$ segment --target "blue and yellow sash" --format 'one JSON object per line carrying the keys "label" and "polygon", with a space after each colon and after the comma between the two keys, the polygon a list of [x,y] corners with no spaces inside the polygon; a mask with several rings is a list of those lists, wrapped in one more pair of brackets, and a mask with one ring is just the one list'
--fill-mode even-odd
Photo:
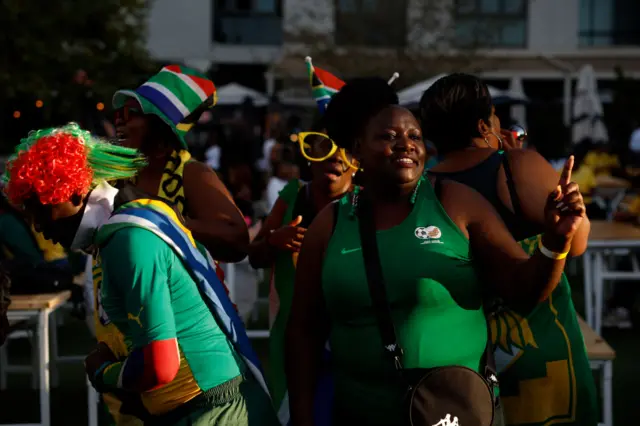
{"label": "blue and yellow sash", "polygon": [[257,381],[268,395],[268,390],[259,360],[251,345],[242,321],[227,294],[225,287],[216,273],[214,261],[204,247],[196,243],[191,233],[183,224],[173,209],[162,201],[147,199],[139,199],[125,204],[116,210],[107,223],[100,228],[96,237],[96,245],[101,246],[105,244],[113,233],[120,229],[133,226],[141,227],[152,232],[166,242],[183,261],[189,272],[198,286],[221,329],[232,343],[239,354]]}

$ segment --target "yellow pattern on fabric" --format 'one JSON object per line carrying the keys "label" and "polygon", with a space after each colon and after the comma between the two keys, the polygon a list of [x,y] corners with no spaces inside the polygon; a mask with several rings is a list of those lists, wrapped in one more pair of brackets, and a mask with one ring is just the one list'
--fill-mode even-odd
{"label": "yellow pattern on fabric", "polygon": [[166,164],[158,191],[158,196],[163,199],[169,201],[178,208],[181,214],[186,214],[186,200],[184,192],[184,166],[190,161],[191,157],[190,153],[185,150],[182,150],[173,152]]}
{"label": "yellow pattern on fabric", "polygon": [[37,231],[31,226],[31,231],[35,237],[37,243],[43,255],[45,262],[52,262],[58,260],[65,259],[67,256],[65,249],[61,245],[46,239],[42,233]]}
{"label": "yellow pattern on fabric", "polygon": [[[98,261],[94,256],[93,263],[94,303],[94,316],[97,340],[106,343],[118,358],[125,358],[129,352],[129,347],[122,334],[106,317],[103,312],[99,298],[102,279],[102,270]],[[158,196],[170,202],[177,207],[181,214],[185,214],[186,203],[184,193],[183,181],[184,165],[192,158],[187,150],[173,151],[165,167],[158,190]],[[183,396],[180,400],[173,401],[170,394],[158,400],[175,407],[174,402],[178,405],[192,398],[191,393],[196,392],[194,396],[201,391],[196,384],[188,364],[181,353],[181,361],[179,373],[171,384],[155,391],[145,393],[141,396],[148,409],[157,410],[155,403],[151,403],[148,394],[160,391],[164,392],[170,389],[175,392],[178,388]],[[119,412],[121,404],[114,396],[105,394],[104,401],[117,426],[142,426],[142,421],[129,415],[123,415]],[[176,213],[169,209],[162,203],[157,203],[164,213],[171,214],[174,219]],[[173,386],[173,383],[179,383],[182,388]],[[192,386],[196,387],[197,391]]]}
{"label": "yellow pattern on fabric", "polygon": [[194,377],[188,362],[180,349],[180,364],[178,372],[175,378],[169,383],[157,389],[141,393],[141,398],[144,405],[148,412],[154,415],[163,414],[168,412],[189,401],[199,395],[202,391],[198,385]]}
{"label": "yellow pattern on fabric", "polygon": [[[567,349],[567,359],[550,361],[545,364],[546,376],[519,380],[517,396],[501,396],[507,421],[510,425],[540,424],[549,425],[574,422],[576,418],[577,402],[577,384],[571,344],[568,334],[558,317],[558,312],[553,303],[553,297],[549,296],[548,307],[553,317],[554,324],[563,336]],[[512,356],[508,364],[499,374],[509,369],[528,352],[538,350],[539,346],[535,338],[535,330],[531,329],[527,319],[508,309],[494,315],[490,323],[492,340],[497,349]],[[520,241],[521,246],[530,256],[534,254],[539,243],[539,235]],[[540,339],[544,340],[545,330],[538,330]]]}
{"label": "yellow pattern on fabric", "polygon": [[144,308],[144,306],[143,305],[140,309],[140,310],[137,315],[134,316],[132,313],[127,313],[127,317],[128,319],[133,321],[137,324],[138,324],[140,328],[144,328],[143,327],[140,317]]}

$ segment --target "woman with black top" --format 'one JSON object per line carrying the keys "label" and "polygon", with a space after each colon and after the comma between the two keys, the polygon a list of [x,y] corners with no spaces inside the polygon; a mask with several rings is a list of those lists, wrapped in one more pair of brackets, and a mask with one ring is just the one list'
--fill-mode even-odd
{"label": "woman with black top", "polygon": [[[486,85],[473,75],[453,74],[436,81],[423,95],[420,104],[420,113],[425,137],[436,145],[443,161],[428,171],[430,175],[457,181],[475,189],[487,199],[497,211],[516,241],[529,253],[536,252],[544,226],[544,208],[549,192],[557,188],[558,174],[543,157],[531,150],[501,150],[514,145],[510,132],[502,130]],[[564,273],[560,282],[551,295],[532,310],[526,310],[510,307],[499,314],[492,324],[493,338],[496,342],[496,356],[506,421],[510,425],[546,425],[552,422],[577,425],[594,425],[598,423],[594,384],[571,294],[569,283]],[[573,238],[569,256],[579,256],[585,251],[590,228],[589,220],[585,217]]]}

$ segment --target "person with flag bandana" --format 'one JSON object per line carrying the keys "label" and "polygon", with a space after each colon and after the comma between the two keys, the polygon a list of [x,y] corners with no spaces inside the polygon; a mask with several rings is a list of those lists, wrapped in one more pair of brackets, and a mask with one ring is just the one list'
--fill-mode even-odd
{"label": "person with flag bandana", "polygon": [[[121,90],[115,93],[113,103],[116,113],[115,123],[118,136],[122,145],[140,150],[147,157],[148,165],[130,181],[142,192],[157,197],[170,203],[183,215],[187,226],[197,241],[207,248],[215,260],[235,262],[246,256],[249,239],[248,230],[243,217],[226,188],[215,173],[206,165],[193,160],[187,149],[185,137],[203,112],[214,106],[217,99],[215,85],[201,73],[192,69],[176,65],[169,65],[135,90]],[[99,298],[102,279],[102,269],[97,259],[93,259],[86,276],[93,276],[93,299],[95,330],[98,340],[106,342],[115,354],[122,355],[127,352],[122,336],[107,316]],[[136,418],[121,412],[121,402],[111,394],[104,394],[104,399],[114,423],[120,426],[131,426],[141,423]],[[220,280],[224,282],[224,273],[216,261],[215,268]],[[122,187],[126,182],[120,181],[117,186]]]}
{"label": "person with flag bandana", "polygon": [[[11,203],[21,207],[46,237],[63,245],[91,252],[99,257],[102,271],[101,295],[103,310],[124,337],[128,352],[118,356],[102,341],[85,359],[85,370],[97,391],[115,393],[145,425],[278,425],[257,358],[251,347],[242,323],[213,267],[207,251],[196,243],[178,210],[162,200],[142,194],[138,188],[131,186],[119,190],[106,183],[118,179],[130,179],[146,166],[145,158],[135,150],[98,141],[73,123],[64,127],[35,131],[23,140],[7,163],[6,192]],[[114,211],[101,221],[110,204]]]}
{"label": "person with flag bandana", "polygon": [[[306,230],[320,210],[332,202],[339,199],[353,188],[352,179],[359,168],[348,152],[338,149],[326,135],[322,117],[331,98],[345,83],[325,70],[313,66],[310,58],[306,58],[312,92],[318,106],[320,118],[310,132],[300,133],[297,138],[302,156],[310,162],[312,180],[306,184],[294,178],[280,191],[279,196],[256,238],[250,246],[249,259],[254,269],[271,267],[270,294],[270,325],[269,345],[270,349],[268,377],[273,403],[282,424],[289,424],[289,412],[284,359],[284,338],[292,300],[296,260]],[[326,408],[330,401],[330,381],[326,376],[319,387],[316,410],[316,426],[330,425],[330,409]]]}

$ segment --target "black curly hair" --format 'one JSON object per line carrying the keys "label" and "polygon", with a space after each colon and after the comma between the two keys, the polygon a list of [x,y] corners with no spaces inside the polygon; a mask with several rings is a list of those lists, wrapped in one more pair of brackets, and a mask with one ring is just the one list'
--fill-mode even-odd
{"label": "black curly hair", "polygon": [[469,146],[472,138],[481,136],[478,130],[478,121],[481,119],[488,123],[492,109],[492,100],[487,85],[480,79],[472,75],[460,73],[454,73],[441,78],[424,92],[420,101],[420,117],[424,137],[435,145],[440,156]]}
{"label": "black curly hair", "polygon": [[369,120],[385,108],[399,103],[397,94],[385,79],[374,77],[366,78],[358,78],[348,81],[338,93],[332,97],[324,116],[324,122],[328,135],[339,147],[351,150],[356,139],[361,136]]}

